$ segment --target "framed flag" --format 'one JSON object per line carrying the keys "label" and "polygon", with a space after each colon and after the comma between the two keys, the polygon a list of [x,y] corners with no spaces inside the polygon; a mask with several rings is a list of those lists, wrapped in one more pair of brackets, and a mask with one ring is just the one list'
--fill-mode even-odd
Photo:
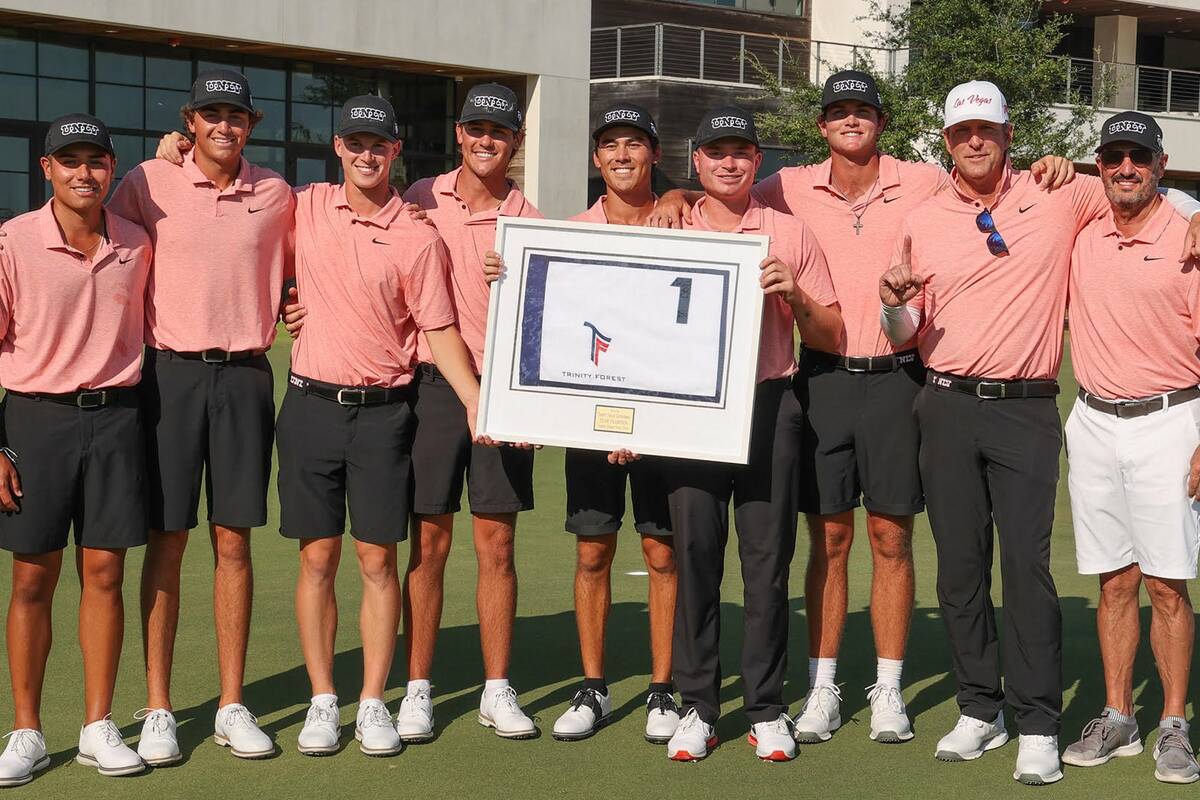
{"label": "framed flag", "polygon": [[610,451],[622,447],[642,454],[742,463],[747,461],[762,309],[759,265],[767,253],[768,237],[501,217],[498,222],[496,247],[506,264],[504,276],[492,285],[477,431],[497,439]]}

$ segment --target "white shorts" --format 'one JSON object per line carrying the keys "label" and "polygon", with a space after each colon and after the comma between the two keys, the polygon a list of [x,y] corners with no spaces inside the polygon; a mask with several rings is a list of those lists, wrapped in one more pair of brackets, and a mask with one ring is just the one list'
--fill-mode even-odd
{"label": "white shorts", "polygon": [[1191,458],[1200,441],[1200,399],[1136,418],[1122,419],[1091,408],[1077,399],[1065,427],[1069,472],[1069,484],[1078,569],[1081,574],[1104,574],[1137,563],[1144,574],[1167,579],[1189,579],[1197,577],[1197,556],[1200,549],[1200,505],[1188,498],[1186,487]]}

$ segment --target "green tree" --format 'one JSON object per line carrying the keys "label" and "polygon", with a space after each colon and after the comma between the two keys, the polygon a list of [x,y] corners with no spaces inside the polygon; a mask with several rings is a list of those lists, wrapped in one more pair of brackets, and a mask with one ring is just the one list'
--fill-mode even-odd
{"label": "green tree", "polygon": [[[909,56],[907,66],[892,75],[880,74],[868,56],[860,52],[851,67],[870,71],[876,78],[891,120],[880,141],[880,150],[903,159],[920,159],[922,154],[948,162],[940,134],[944,97],[953,86],[971,79],[994,81],[1005,94],[1015,132],[1011,159],[1021,169],[1048,152],[1079,159],[1091,151],[1096,139],[1095,108],[1076,87],[1067,95],[1069,61],[1053,55],[1071,18],[1057,14],[1041,15],[1043,0],[921,0],[906,8],[889,7],[874,0],[867,19],[884,25],[870,44]],[[765,134],[797,150],[804,161],[823,159],[828,151],[814,123],[820,111],[821,88],[807,81],[807,67],[791,71],[806,78],[783,85],[768,72],[756,67],[764,85],[764,96],[776,99],[778,112],[760,114],[757,121]],[[1111,83],[1100,76],[1085,94],[1098,106],[1111,96]],[[1065,103],[1068,112],[1062,118],[1051,107]],[[1080,87],[1077,75],[1071,86]]]}

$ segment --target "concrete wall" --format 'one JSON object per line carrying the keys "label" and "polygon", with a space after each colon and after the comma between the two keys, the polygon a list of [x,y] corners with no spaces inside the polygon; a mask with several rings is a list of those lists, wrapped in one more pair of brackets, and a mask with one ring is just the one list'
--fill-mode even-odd
{"label": "concrete wall", "polygon": [[549,217],[575,212],[585,200],[590,58],[591,0],[338,0],[245,0],[217,5],[180,0],[0,0],[0,9],[174,32],[221,37],[231,41],[257,42],[361,56],[389,57],[444,67],[462,67],[529,76],[529,134],[525,155],[525,192]]}

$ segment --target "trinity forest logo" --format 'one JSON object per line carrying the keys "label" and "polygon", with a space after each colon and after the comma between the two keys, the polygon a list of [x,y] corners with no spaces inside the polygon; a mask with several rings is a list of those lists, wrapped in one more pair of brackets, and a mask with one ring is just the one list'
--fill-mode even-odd
{"label": "trinity forest logo", "polygon": [[590,352],[589,356],[594,365],[598,366],[600,354],[608,350],[612,339],[600,332],[596,326],[589,322],[584,321],[583,325],[591,330],[591,337]]}

